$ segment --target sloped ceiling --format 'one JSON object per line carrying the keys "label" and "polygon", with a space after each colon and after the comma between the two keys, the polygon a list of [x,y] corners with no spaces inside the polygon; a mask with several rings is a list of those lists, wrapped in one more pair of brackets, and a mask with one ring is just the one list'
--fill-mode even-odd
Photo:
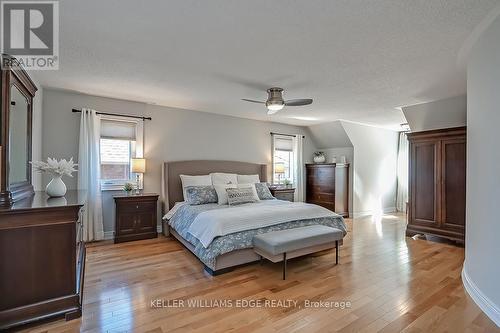
{"label": "sloped ceiling", "polygon": [[352,144],[347,134],[342,125],[341,121],[336,121],[327,123],[310,126],[309,127],[310,132],[314,142],[316,144],[316,148],[321,149],[335,148],[346,147],[352,147]]}
{"label": "sloped ceiling", "polygon": [[[407,0],[347,1],[317,0],[313,1],[263,0],[200,1],[196,0],[133,0],[60,0],[60,69],[56,71],[40,71],[33,74],[43,86],[77,91],[90,94],[241,117],[302,125],[330,122],[340,119],[396,128],[404,121],[402,112],[394,108],[464,94],[466,87],[465,69],[456,65],[457,53],[473,29],[499,0]],[[285,87],[285,98],[314,98],[314,104],[304,107],[291,107],[273,116],[268,116],[263,105],[242,102],[241,98],[265,100],[265,89],[272,86]]]}
{"label": "sloped ceiling", "polygon": [[402,107],[402,110],[410,127],[411,131],[415,132],[435,129],[466,126],[467,120],[467,99],[465,95],[436,101],[428,103],[419,104],[411,106]]}

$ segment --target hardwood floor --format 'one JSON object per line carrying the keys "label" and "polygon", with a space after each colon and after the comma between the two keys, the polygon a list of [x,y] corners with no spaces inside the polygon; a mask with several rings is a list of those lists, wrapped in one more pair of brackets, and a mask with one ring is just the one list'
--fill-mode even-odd
{"label": "hardwood floor", "polygon": [[[220,276],[212,277],[206,275],[197,259],[176,241],[162,237],[156,239],[117,244],[108,243],[88,246],[84,296],[83,318],[68,322],[58,320],[22,329],[37,332],[71,332],[75,331],[96,332],[184,332],[188,331],[217,332],[231,331],[236,332],[326,332],[330,331],[355,332],[500,332],[499,328],[485,316],[464,291],[460,276],[465,250],[450,244],[416,240],[404,236],[405,224],[403,216],[385,216],[382,220],[372,221],[371,217],[347,221],[350,231],[340,251],[340,264],[335,266],[335,251],[329,251],[308,257],[294,259],[289,262],[287,281],[281,280],[281,265],[266,262],[262,265],[252,264]],[[297,307],[235,308],[237,299],[253,300],[263,303],[267,300],[298,301]],[[350,307],[329,309],[305,307],[305,300],[350,302]],[[186,302],[196,300],[216,301],[232,300],[232,307],[206,307],[188,308]],[[177,308],[156,308],[151,306],[151,300],[184,302],[185,306]]]}

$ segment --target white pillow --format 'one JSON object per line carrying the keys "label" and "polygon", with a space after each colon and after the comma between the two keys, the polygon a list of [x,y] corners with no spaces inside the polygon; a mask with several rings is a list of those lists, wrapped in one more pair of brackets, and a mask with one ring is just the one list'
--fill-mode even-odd
{"label": "white pillow", "polygon": [[238,184],[251,184],[260,183],[260,179],[258,174],[254,174],[256,175],[237,175],[237,180]]}
{"label": "white pillow", "polygon": [[192,175],[180,175],[182,185],[183,193],[183,197],[185,201],[187,196],[186,193],[186,187],[191,186],[208,186],[212,185],[212,179],[210,175],[190,176]]}
{"label": "white pillow", "polygon": [[238,184],[237,187],[240,188],[251,188],[253,193],[253,198],[254,196],[255,201],[260,201],[260,199],[257,192],[256,188],[255,183],[249,183],[245,184]]}
{"label": "white pillow", "polygon": [[217,184],[213,185],[217,193],[218,199],[218,204],[220,205],[224,205],[228,204],[228,199],[226,189],[229,188],[237,188],[237,185],[235,184]]}
{"label": "white pillow", "polygon": [[212,180],[212,184],[214,185],[225,184],[236,184],[238,183],[237,176],[236,174],[226,173],[211,173],[210,175]]}

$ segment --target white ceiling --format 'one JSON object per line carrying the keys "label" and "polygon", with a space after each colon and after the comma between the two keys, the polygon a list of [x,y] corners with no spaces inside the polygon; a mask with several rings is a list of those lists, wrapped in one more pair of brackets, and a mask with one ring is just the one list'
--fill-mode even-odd
{"label": "white ceiling", "polygon": [[[466,88],[464,69],[457,66],[457,52],[473,29],[500,0],[351,0],[347,1],[317,0],[312,1],[254,0],[203,1],[195,0],[143,1],[119,0],[60,0],[60,71],[38,71],[35,76],[43,86],[79,91],[85,93],[242,117],[302,125],[308,125],[342,119],[395,128],[404,121],[403,113],[394,108],[463,94]],[[304,107],[289,107],[274,116],[267,116],[263,105],[242,102],[241,98],[266,99],[265,89],[272,86],[285,87],[285,98],[314,98],[314,104]]]}

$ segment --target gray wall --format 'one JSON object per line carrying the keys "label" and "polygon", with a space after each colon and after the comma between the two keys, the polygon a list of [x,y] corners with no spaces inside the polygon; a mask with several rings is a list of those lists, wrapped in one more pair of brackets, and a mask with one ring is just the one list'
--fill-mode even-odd
{"label": "gray wall", "polygon": [[455,127],[464,126],[466,125],[467,117],[467,97],[464,95],[440,100],[428,103],[424,103],[416,105],[403,107],[402,110],[408,123],[410,126],[412,132]]}
{"label": "gray wall", "polygon": [[[304,156],[306,162],[311,161],[315,149],[309,130],[306,128],[219,115],[208,113],[150,105],[142,103],[106,98],[59,90],[45,89],[43,103],[43,157],[69,158],[74,157],[77,161],[78,153],[79,125],[79,114],[72,113],[70,109],[86,107],[108,112],[151,116],[154,120],[145,122],[144,155],[147,160],[147,170],[144,180],[145,191],[161,193],[161,165],[163,161],[207,159],[230,160],[271,164],[271,142],[270,131],[305,135]],[[112,198],[113,192],[103,192],[104,231],[108,232],[114,230],[114,204]],[[69,189],[76,188],[77,177],[64,179]],[[45,177],[44,185],[50,180]]]}
{"label": "gray wall", "polygon": [[391,212],[395,210],[395,206],[397,185],[397,162],[398,140],[398,132],[384,129],[347,122],[342,121],[342,124],[354,147],[353,202],[352,204],[354,217],[358,216],[378,214],[385,212]]}
{"label": "gray wall", "polygon": [[500,17],[497,18],[481,37],[473,48],[468,66],[468,70],[467,159],[467,179],[466,232],[465,261],[463,271],[463,280],[467,290],[479,306],[500,326],[500,267],[498,257],[500,253],[500,243],[498,239],[500,232],[500,221],[498,213],[498,207],[500,200],[500,178],[499,174],[500,154],[498,132],[498,125],[500,120]]}

